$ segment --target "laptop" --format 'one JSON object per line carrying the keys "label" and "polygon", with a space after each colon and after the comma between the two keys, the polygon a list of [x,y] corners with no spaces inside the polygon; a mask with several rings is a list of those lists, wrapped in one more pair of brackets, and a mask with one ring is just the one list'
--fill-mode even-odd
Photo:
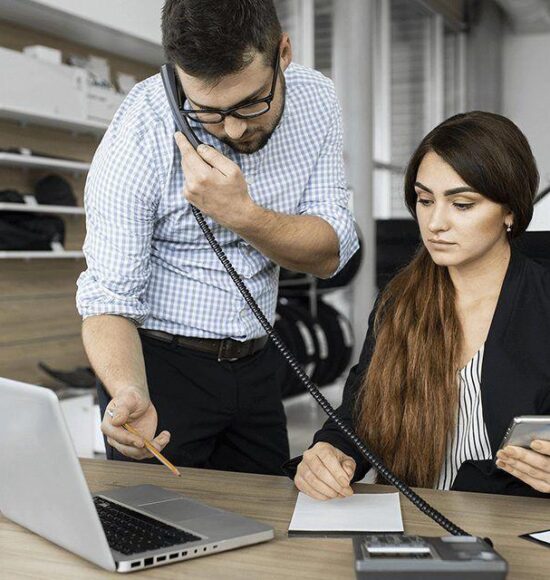
{"label": "laptop", "polygon": [[2,470],[0,481],[0,510],[4,516],[68,550],[110,571],[129,572],[212,554],[269,540],[274,537],[273,529],[266,525],[230,512],[209,507],[177,493],[152,485],[121,487],[91,495],[88,488],[65,423],[57,397],[50,389],[0,378],[0,463]]}

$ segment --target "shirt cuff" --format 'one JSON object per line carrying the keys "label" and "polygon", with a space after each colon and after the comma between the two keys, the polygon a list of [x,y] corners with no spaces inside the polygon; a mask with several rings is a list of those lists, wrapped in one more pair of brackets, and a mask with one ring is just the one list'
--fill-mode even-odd
{"label": "shirt cuff", "polygon": [[359,243],[354,220],[351,214],[348,210],[342,210],[345,214],[336,215],[327,213],[314,208],[309,208],[299,215],[310,215],[322,218],[332,227],[338,237],[339,245],[339,261],[338,266],[331,276],[336,275],[347,263],[359,248]]}

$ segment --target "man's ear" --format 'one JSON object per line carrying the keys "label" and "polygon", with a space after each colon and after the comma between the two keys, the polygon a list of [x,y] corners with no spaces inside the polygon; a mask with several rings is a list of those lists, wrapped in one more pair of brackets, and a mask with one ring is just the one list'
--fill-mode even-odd
{"label": "man's ear", "polygon": [[292,48],[290,39],[289,35],[285,31],[282,35],[279,47],[281,61],[280,65],[280,69],[284,72],[286,69],[292,61]]}

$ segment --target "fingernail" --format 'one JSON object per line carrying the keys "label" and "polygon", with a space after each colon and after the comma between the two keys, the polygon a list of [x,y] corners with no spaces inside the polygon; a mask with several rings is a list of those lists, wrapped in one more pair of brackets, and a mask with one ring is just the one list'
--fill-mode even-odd
{"label": "fingernail", "polygon": [[531,447],[536,450],[540,450],[543,447],[541,442],[539,441],[534,441],[531,443]]}
{"label": "fingernail", "polygon": [[197,151],[200,153],[205,153],[208,149],[208,148],[205,144],[201,144],[197,147]]}
{"label": "fingernail", "polygon": [[345,478],[341,477],[343,478],[339,478],[339,482],[343,487],[347,487],[349,482]]}

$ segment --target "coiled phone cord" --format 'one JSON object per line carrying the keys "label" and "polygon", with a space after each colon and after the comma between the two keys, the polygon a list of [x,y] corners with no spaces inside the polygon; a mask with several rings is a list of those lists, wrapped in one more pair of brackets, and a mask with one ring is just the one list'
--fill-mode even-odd
{"label": "coiled phone cord", "polygon": [[191,205],[192,212],[207,240],[249,306],[269,337],[276,346],[289,365],[310,393],[328,416],[357,448],[385,480],[396,488],[420,510],[427,515],[452,535],[463,536],[470,535],[452,522],[431,506],[408,486],[389,470],[377,456],[367,448],[354,432],[340,418],[330,404],[304,371],[270,324],[236,271],[216,239],[199,209]]}

